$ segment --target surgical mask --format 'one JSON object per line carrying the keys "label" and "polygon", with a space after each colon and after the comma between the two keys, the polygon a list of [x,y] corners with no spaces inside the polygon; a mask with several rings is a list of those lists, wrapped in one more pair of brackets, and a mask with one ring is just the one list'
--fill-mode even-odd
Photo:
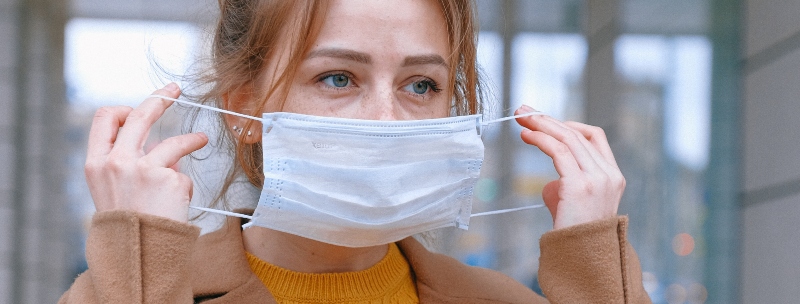
{"label": "surgical mask", "polygon": [[535,112],[486,122],[478,115],[419,120],[388,121],[335,118],[281,112],[264,114],[259,118],[165,97],[156,97],[257,120],[263,124],[262,136],[264,183],[258,204],[252,216],[200,207],[192,208],[251,219],[244,227],[255,226],[264,227],[339,246],[362,247],[391,243],[421,232],[452,226],[467,230],[471,217],[536,208],[540,205],[472,214],[473,189],[479,177],[484,155],[484,146],[480,135],[484,126],[499,121],[539,114]]}

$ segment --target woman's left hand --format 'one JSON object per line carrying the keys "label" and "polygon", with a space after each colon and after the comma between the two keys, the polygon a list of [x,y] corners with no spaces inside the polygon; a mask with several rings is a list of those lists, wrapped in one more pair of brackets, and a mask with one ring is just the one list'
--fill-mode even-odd
{"label": "woman's left hand", "polygon": [[[562,122],[547,115],[535,115],[517,118],[517,122],[525,128],[520,135],[524,142],[536,146],[552,159],[559,178],[546,184],[542,193],[544,202],[552,214],[554,222],[554,230],[615,216],[625,187],[626,182],[617,165],[604,132],[601,128],[576,122]],[[535,110],[527,106],[522,106],[515,114],[529,113]]]}

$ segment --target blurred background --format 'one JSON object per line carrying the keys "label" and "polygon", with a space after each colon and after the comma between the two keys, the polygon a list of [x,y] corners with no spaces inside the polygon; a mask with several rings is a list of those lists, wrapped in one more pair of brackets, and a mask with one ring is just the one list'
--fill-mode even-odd
{"label": "blurred background", "polygon": [[[800,147],[797,134],[800,129],[800,22],[800,1],[712,0],[478,0],[481,31],[479,58],[492,89],[488,113],[494,117],[507,115],[524,103],[560,119],[581,121],[604,128],[628,184],[619,212],[630,216],[629,239],[640,256],[646,289],[655,303],[797,303],[800,299],[800,263],[794,258],[800,247]],[[93,113],[99,105],[137,105],[145,96],[172,80],[159,70],[178,74],[192,68],[196,59],[208,53],[208,34],[213,28],[218,10],[214,0],[0,0],[0,303],[54,303],[86,266],[83,249],[86,231],[94,209],[83,174],[87,134]],[[553,227],[550,215],[544,208],[507,214],[473,218],[469,232],[450,229],[439,231],[439,250],[470,264],[497,269],[538,291],[538,238]],[[475,192],[474,212],[541,204],[541,187],[556,176],[550,160],[535,148],[520,142],[516,123],[498,124],[485,134],[486,163]],[[154,128],[150,144],[180,132],[182,110],[170,110]],[[197,193],[194,204],[206,204],[220,170],[213,162],[199,163],[197,178],[209,185]],[[246,185],[235,191],[238,204],[254,206],[259,190]],[[197,223],[209,231],[222,219],[208,216]]]}

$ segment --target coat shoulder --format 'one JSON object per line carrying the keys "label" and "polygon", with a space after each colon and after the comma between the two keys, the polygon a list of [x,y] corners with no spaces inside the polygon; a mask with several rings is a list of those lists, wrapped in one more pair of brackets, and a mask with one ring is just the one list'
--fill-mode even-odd
{"label": "coat shoulder", "polygon": [[450,303],[548,303],[545,299],[527,287],[502,273],[493,270],[467,265],[451,257],[429,251],[412,237],[397,242],[409,262],[414,273],[421,302]]}

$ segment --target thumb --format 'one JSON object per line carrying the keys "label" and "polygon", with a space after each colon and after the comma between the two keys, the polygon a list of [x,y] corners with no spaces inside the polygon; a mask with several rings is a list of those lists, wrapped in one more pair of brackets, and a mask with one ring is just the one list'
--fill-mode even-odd
{"label": "thumb", "polygon": [[143,158],[147,158],[148,163],[150,163],[160,167],[170,167],[174,165],[179,161],[181,157],[188,155],[188,154],[201,148],[207,144],[209,138],[203,133],[190,133],[168,138],[157,145]]}
{"label": "thumb", "polygon": [[558,194],[559,192],[559,184],[557,179],[546,184],[542,191],[542,197],[544,202],[546,206],[549,210],[554,220],[555,220],[556,216],[558,203],[560,199]]}

